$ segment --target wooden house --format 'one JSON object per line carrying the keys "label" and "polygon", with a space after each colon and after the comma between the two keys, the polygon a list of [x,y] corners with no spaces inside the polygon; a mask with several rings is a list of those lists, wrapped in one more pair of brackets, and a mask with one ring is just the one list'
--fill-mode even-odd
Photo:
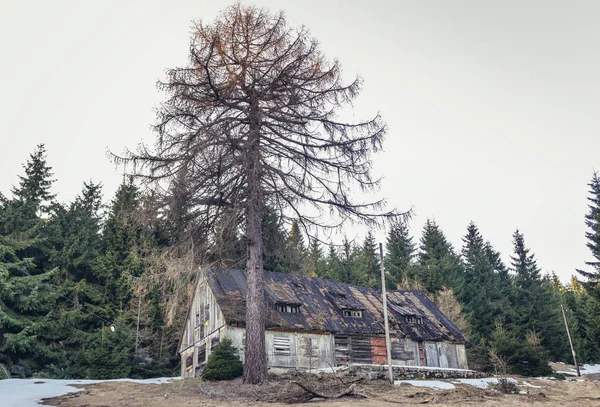
{"label": "wooden house", "polygon": [[[266,315],[266,354],[270,371],[275,372],[292,369],[322,369],[349,364],[383,365],[387,363],[384,330],[382,296],[381,291],[329,280],[285,273],[264,272]],[[238,349],[240,357],[244,359],[246,275],[244,270],[219,270],[204,276],[197,285],[178,348],[181,359],[181,377],[193,377],[200,371],[212,349],[224,338],[229,338]],[[392,361],[395,366],[424,366],[457,369],[467,369],[465,337],[437,308],[421,290],[390,290],[388,294],[388,310],[392,347]]]}

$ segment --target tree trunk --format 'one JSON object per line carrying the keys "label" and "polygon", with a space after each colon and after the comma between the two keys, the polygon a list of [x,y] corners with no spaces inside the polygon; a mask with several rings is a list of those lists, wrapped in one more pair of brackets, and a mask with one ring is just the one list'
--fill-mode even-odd
{"label": "tree trunk", "polygon": [[246,231],[248,240],[247,247],[247,282],[246,305],[246,333],[244,371],[244,382],[250,384],[260,384],[267,378],[267,368],[265,346],[265,322],[262,247],[262,207],[260,155],[259,147],[260,139],[260,117],[258,107],[258,101],[252,96],[250,108],[250,126],[247,177],[248,191],[247,220]]}

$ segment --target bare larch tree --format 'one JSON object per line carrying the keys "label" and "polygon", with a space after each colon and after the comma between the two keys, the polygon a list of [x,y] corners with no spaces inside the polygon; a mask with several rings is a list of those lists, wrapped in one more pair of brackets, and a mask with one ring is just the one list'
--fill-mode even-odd
{"label": "bare larch tree", "polygon": [[356,123],[347,123],[337,119],[336,109],[351,104],[362,86],[359,77],[347,85],[342,82],[340,64],[325,58],[305,28],[288,28],[283,14],[273,15],[262,9],[236,4],[224,10],[213,24],[198,23],[192,36],[189,66],[168,70],[166,81],[158,85],[169,96],[158,110],[157,141],[153,147],[142,146],[134,152],[130,151],[122,158],[131,175],[135,176],[156,193],[164,190],[184,172],[190,189],[188,207],[197,227],[212,230],[224,217],[238,223],[244,230],[247,243],[247,259],[246,334],[244,376],[245,383],[263,383],[267,374],[264,331],[265,325],[261,225],[263,206],[269,204],[285,222],[297,221],[308,233],[325,228],[335,228],[347,221],[360,222],[370,226],[379,225],[384,218],[396,216],[396,212],[385,210],[385,201],[377,199],[367,202],[357,202],[350,197],[352,190],[373,191],[379,187],[379,180],[371,177],[371,153],[380,148],[387,127],[380,116]]}

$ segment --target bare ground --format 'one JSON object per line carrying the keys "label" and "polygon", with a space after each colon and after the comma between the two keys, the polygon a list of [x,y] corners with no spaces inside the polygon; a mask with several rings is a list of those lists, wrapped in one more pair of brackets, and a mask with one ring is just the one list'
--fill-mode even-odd
{"label": "bare ground", "polygon": [[[392,386],[383,381],[375,381],[356,383],[354,391],[357,395],[334,400],[312,399],[306,404],[315,407],[339,407],[344,406],[369,407],[424,404],[440,406],[518,406],[600,406],[600,383],[596,378],[583,376],[579,381],[570,378],[566,380],[542,380],[512,376],[519,383],[518,390],[526,394],[505,394],[493,389],[486,390],[463,384],[455,384],[456,388],[449,390],[435,390],[408,385]],[[159,385],[146,385],[123,382],[110,382],[83,386],[85,391],[45,400],[46,405],[65,407],[155,407],[192,406],[216,407],[235,406],[278,407],[289,406],[291,402],[305,402],[307,393],[287,380],[272,381],[260,386],[245,385],[238,379],[228,382],[209,383],[194,379]],[[340,384],[336,377],[317,380],[302,381],[309,384],[311,388],[327,391],[331,394],[349,386]]]}

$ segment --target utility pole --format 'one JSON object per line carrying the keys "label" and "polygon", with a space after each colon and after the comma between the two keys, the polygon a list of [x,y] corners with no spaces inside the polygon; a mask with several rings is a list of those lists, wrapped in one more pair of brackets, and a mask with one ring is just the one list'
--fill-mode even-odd
{"label": "utility pole", "polygon": [[380,265],[381,272],[382,294],[384,321],[385,334],[386,344],[387,362],[388,366],[388,372],[390,384],[393,384],[393,372],[391,350],[391,342],[390,337],[388,317],[387,306],[387,295],[386,291],[385,278],[384,259],[383,254],[382,243],[379,243]]}
{"label": "utility pole", "polygon": [[564,320],[565,324],[572,353],[574,363],[576,367],[577,375],[578,377],[581,376],[579,367],[576,358],[576,353],[573,346],[572,339],[570,333],[569,327],[567,321],[565,310],[563,305],[561,303],[561,307]]}

